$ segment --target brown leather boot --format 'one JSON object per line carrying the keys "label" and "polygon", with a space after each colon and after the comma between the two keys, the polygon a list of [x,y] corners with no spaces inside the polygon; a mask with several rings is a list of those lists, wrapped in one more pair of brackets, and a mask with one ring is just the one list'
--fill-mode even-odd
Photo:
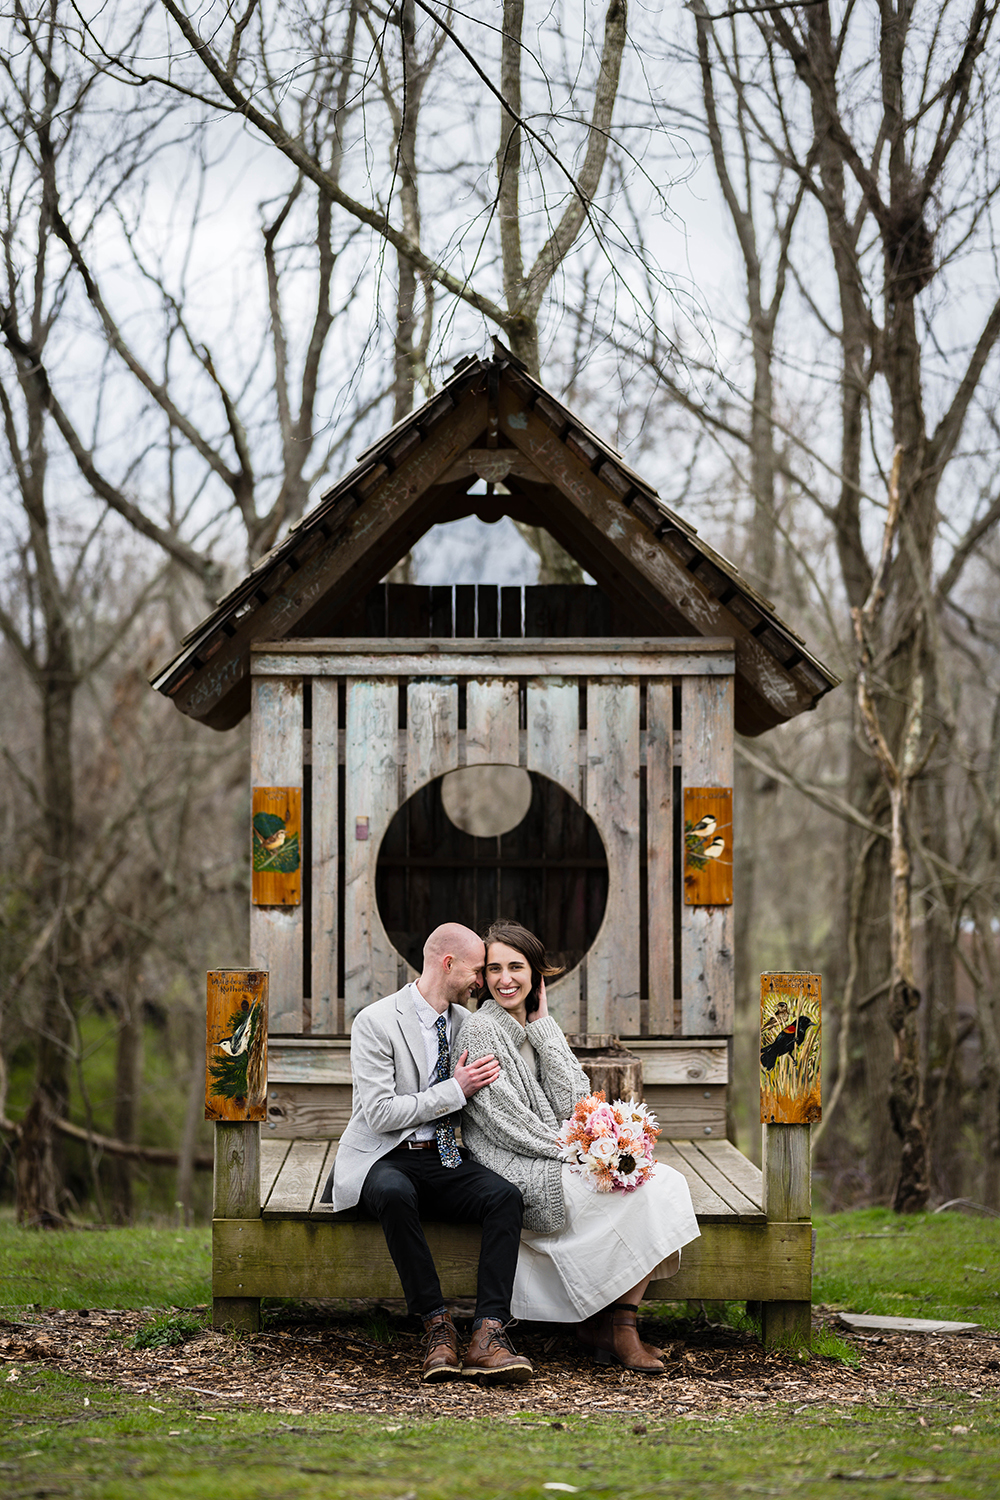
{"label": "brown leather boot", "polygon": [[613,1304],[606,1312],[611,1314],[611,1348],[600,1344],[593,1349],[596,1363],[609,1364],[614,1360],[630,1371],[647,1375],[666,1375],[666,1368],[660,1359],[639,1340],[636,1328],[636,1306],[629,1304]]}
{"label": "brown leather boot", "polygon": [[474,1332],[462,1366],[462,1375],[477,1377],[492,1384],[523,1383],[533,1378],[533,1367],[528,1359],[515,1351],[506,1333],[506,1326],[498,1319],[485,1319]]}
{"label": "brown leather boot", "polygon": [[460,1378],[463,1372],[458,1352],[458,1334],[450,1315],[446,1312],[424,1319],[424,1333],[422,1339],[426,1351],[422,1366],[421,1377],[424,1382],[432,1382]]}
{"label": "brown leather boot", "polygon": [[[610,1355],[614,1355],[614,1333],[613,1329],[614,1305],[593,1314],[577,1326],[577,1340],[587,1350],[596,1356],[596,1351],[601,1350]],[[662,1359],[665,1351],[640,1339],[641,1349],[653,1359]]]}

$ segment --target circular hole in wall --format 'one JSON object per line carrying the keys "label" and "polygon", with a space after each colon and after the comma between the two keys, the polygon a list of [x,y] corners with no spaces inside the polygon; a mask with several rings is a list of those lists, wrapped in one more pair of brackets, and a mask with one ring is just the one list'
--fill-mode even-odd
{"label": "circular hole in wall", "polygon": [[[597,827],[581,805],[558,784],[541,775],[511,767],[483,767],[469,770],[516,771],[515,778],[496,778],[497,802],[492,809],[484,791],[490,782],[479,776],[476,799],[444,790],[447,783],[464,772],[453,772],[422,787],[398,809],[381,843],[376,868],[376,897],[381,920],[396,950],[417,970],[421,969],[423,944],[429,932],[443,921],[458,921],[480,932],[501,915],[520,922],[542,938],[553,961],[571,970],[592,945],[603,919],[608,889],[607,859]],[[501,827],[518,807],[524,807],[520,820],[498,832],[479,836],[468,827]]]}

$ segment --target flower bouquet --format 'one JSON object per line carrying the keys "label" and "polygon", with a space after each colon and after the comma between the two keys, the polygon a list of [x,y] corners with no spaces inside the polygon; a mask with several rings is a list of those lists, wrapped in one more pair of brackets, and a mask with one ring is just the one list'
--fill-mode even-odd
{"label": "flower bouquet", "polygon": [[561,1127],[557,1138],[562,1148],[560,1155],[594,1192],[634,1191],[648,1179],[654,1168],[653,1152],[659,1132],[658,1122],[645,1105],[634,1100],[616,1100],[609,1104],[603,1091],[598,1091],[580,1100],[569,1119]]}

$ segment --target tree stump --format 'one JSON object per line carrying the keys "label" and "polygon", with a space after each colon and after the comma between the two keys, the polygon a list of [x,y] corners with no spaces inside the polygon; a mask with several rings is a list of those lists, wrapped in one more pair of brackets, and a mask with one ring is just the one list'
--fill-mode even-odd
{"label": "tree stump", "polygon": [[592,1092],[603,1091],[608,1102],[618,1098],[641,1100],[643,1087],[642,1059],[631,1053],[616,1037],[609,1034],[574,1034],[566,1038],[588,1076]]}

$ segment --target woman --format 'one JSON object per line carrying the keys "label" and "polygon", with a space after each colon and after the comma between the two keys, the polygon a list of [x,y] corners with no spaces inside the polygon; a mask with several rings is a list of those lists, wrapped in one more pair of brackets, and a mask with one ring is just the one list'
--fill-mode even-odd
{"label": "woman", "polygon": [[660,1163],[646,1183],[631,1193],[596,1194],[561,1160],[557,1132],[580,1099],[591,1092],[590,1082],[547,1009],[544,979],[562,971],[547,964],[543,943],[520,924],[500,920],[486,934],[486,996],[461,1033],[471,1061],[492,1052],[501,1064],[500,1078],[468,1100],[463,1113],[463,1138],[473,1157],[518,1185],[525,1199],[525,1215],[512,1306],[515,1316],[543,1321],[580,1322],[578,1336],[601,1364],[616,1360],[626,1368],[651,1376],[666,1373],[658,1351],[638,1340],[635,1312],[655,1269],[660,1276],[677,1273],[680,1248],[699,1234],[685,1177]]}

